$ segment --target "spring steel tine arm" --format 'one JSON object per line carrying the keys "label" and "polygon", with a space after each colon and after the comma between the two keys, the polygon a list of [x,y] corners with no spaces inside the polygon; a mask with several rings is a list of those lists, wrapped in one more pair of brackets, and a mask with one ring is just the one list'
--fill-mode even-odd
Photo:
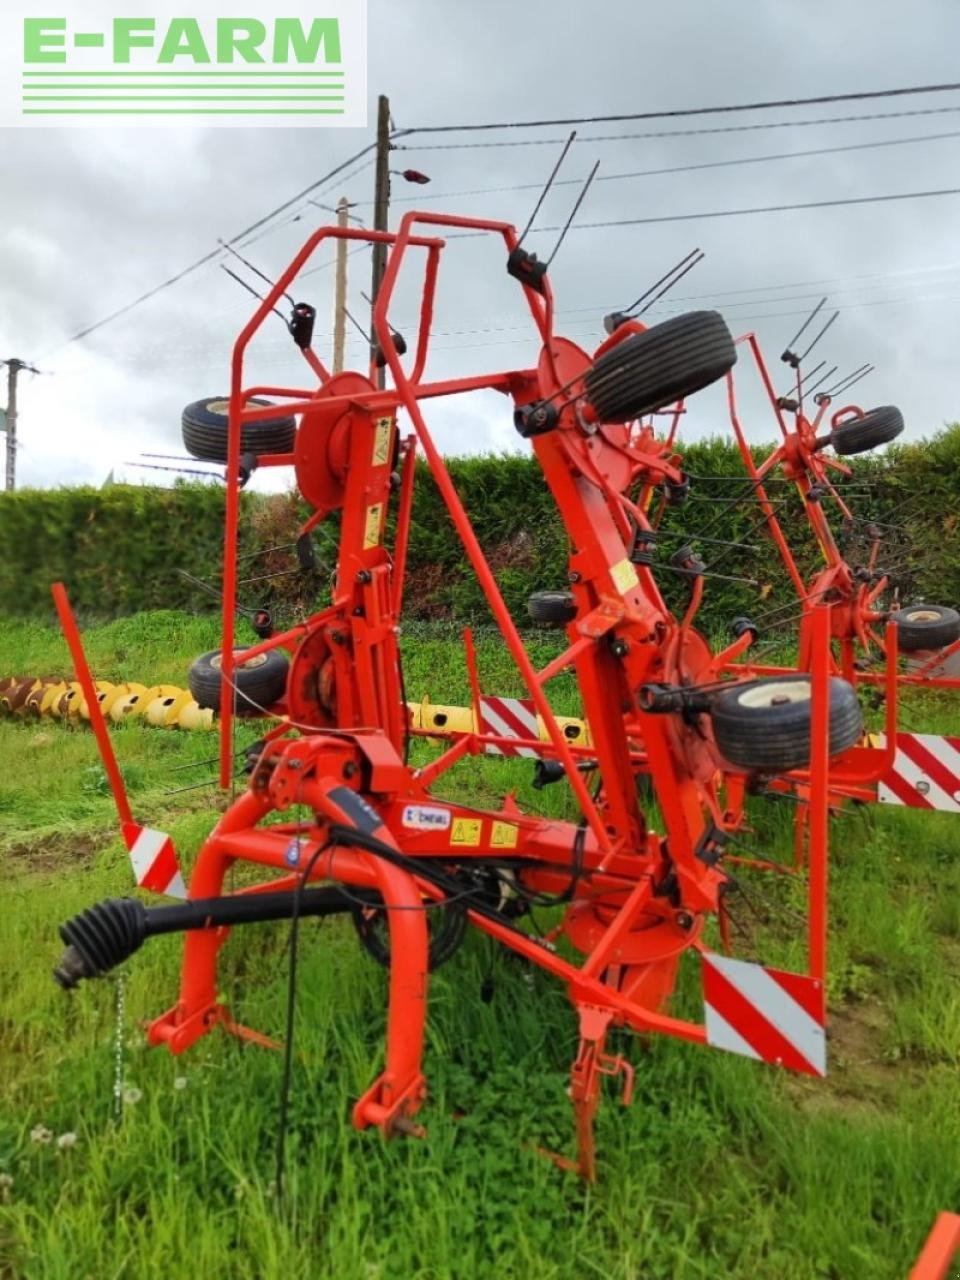
{"label": "spring steel tine arm", "polygon": [[629,315],[656,290],[667,281],[671,281],[669,288],[676,282],[670,279],[683,269],[682,275],[695,264],[694,259],[698,262],[703,255],[700,248],[696,248],[655,282],[628,307],[623,310],[622,315]]}
{"label": "spring steel tine arm", "polygon": [[823,337],[838,317],[840,310],[836,310],[830,317],[799,358],[801,361],[807,357],[812,350]]}
{"label": "spring steel tine arm", "polygon": [[786,360],[794,345],[799,339],[822,309],[827,301],[827,296],[823,296],[810,313],[799,329],[793,337],[787,344],[783,355],[781,359]]}
{"label": "spring steel tine arm", "polygon": [[[272,286],[274,282],[272,279],[241,254],[230,244],[220,238],[219,242],[224,249],[235,257],[262,280]],[[294,298],[288,293],[283,294],[293,307],[294,304]]]}
{"label": "spring steel tine arm", "polygon": [[568,137],[550,175],[537,200],[526,225],[520,235],[515,247],[519,247],[530,230],[535,219],[576,137],[575,129]]}
{"label": "spring steel tine arm", "polygon": [[582,204],[600,166],[601,161],[597,160],[583,185],[557,240],[547,260],[547,268],[552,264],[569,230],[575,216]]}
{"label": "spring steel tine arm", "polygon": [[705,258],[705,254],[698,250],[697,255],[687,262],[685,266],[666,283],[662,287],[636,314],[643,315],[663,297],[678,284],[682,278]]}
{"label": "spring steel tine arm", "polygon": [[[249,293],[262,302],[263,296],[246,281],[229,267],[222,263],[220,263],[221,269],[237,283]],[[286,318],[277,308],[273,308],[273,313],[280,318],[286,328],[287,322]]]}

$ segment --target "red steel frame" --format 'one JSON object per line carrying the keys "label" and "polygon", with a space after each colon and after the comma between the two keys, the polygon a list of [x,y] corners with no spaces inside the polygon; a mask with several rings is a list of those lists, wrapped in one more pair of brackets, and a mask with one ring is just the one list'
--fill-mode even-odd
{"label": "red steel frame", "polygon": [[[232,781],[232,697],[241,424],[275,416],[277,407],[249,406],[253,396],[281,398],[300,419],[294,453],[259,458],[259,465],[294,465],[301,490],[316,509],[305,529],[341,508],[340,551],[331,604],[304,622],[243,651],[243,660],[281,646],[292,654],[284,716],[268,735],[247,787],[221,817],[199,852],[188,889],[191,899],[219,896],[230,865],[243,860],[269,869],[273,877],[239,892],[255,893],[320,879],[376,889],[384,900],[391,957],[385,1069],[353,1108],[356,1126],[411,1133],[426,1090],[422,1067],[428,972],[428,935],[423,902],[445,896],[425,868],[478,865],[507,856],[521,885],[542,894],[574,889],[557,930],[581,964],[479,907],[468,911],[471,924],[565,982],[579,1017],[581,1040],[571,1077],[582,1175],[595,1176],[592,1124],[602,1075],[624,1075],[627,1101],[633,1076],[626,1061],[605,1052],[606,1035],[613,1025],[704,1043],[705,1026],[664,1013],[684,951],[703,951],[702,928],[709,914],[723,915],[723,779],[706,716],[699,722],[643,711],[637,692],[644,683],[711,685],[749,643],[749,635],[715,656],[692,626],[703,587],[697,579],[682,619],[667,610],[651,569],[628,558],[634,528],[649,528],[646,512],[625,496],[638,485],[682,480],[669,444],[658,444],[651,432],[594,422],[577,397],[562,408],[558,428],[533,440],[534,450],[571,537],[570,576],[578,610],[564,655],[536,672],[422,414],[423,400],[483,388],[498,389],[520,406],[578,386],[593,357],[554,333],[550,281],[520,287],[544,347],[537,367],[435,382],[423,380],[442,239],[416,230],[453,227],[495,234],[510,253],[518,248],[516,230],[506,222],[409,212],[395,234],[326,227],[313,233],[244,328],[233,350],[224,553],[221,783]],[[417,447],[424,456],[514,662],[550,737],[539,750],[560,762],[583,816],[580,825],[524,814],[509,797],[499,809],[481,810],[434,797],[429,788],[465,757],[513,740],[486,734],[465,734],[420,769],[403,761],[406,726],[397,637]],[[309,347],[303,354],[320,383],[314,390],[242,385],[247,344],[321,242],[336,237],[387,243],[389,260],[374,311],[374,331],[395,383],[384,390],[359,372],[331,376]],[[832,776],[828,747],[831,609],[811,609],[812,749],[810,767],[793,775],[809,806],[808,974],[822,995],[826,977],[828,806]],[[150,1025],[149,1039],[180,1053],[217,1024],[244,1035],[218,997],[217,960],[230,929],[212,928],[187,933],[178,1002]],[[584,754],[569,745],[543,691],[546,680],[569,665],[576,674],[602,789],[593,797],[579,768]],[[387,314],[409,248],[426,252],[418,341],[410,372],[402,366]],[[649,829],[635,786],[636,756],[641,745],[666,834]],[[385,546],[386,515],[396,489],[393,548]],[[399,441],[396,416],[404,408],[416,434]],[[429,811],[435,828],[424,831],[408,816]],[[354,836],[330,843],[331,827]],[[637,330],[627,325],[605,347]],[[391,475],[402,456],[398,491]],[[287,820],[259,825],[277,812]]]}
{"label": "red steel frame", "polygon": [[[836,670],[852,683],[886,684],[885,674],[862,670],[856,659],[881,655],[891,634],[879,631],[890,612],[879,604],[890,585],[886,576],[859,582],[838,548],[822,499],[828,496],[845,518],[852,514],[830,479],[829,470],[850,476],[849,466],[822,451],[827,440],[817,438],[832,403],[824,396],[813,418],[805,416],[799,370],[793,428],[789,426],[769,373],[756,334],[748,333],[736,340],[751,353],[782,438],[776,449],[758,466],[749,446],[738,413],[733,369],[727,375],[728,404],[731,422],[746,470],[754,483],[756,497],[802,606],[799,667],[809,670],[810,618],[813,604],[827,600],[832,604],[832,637],[837,649]],[[825,567],[807,584],[802,576],[763,482],[778,468],[796,485],[807,519],[823,555]],[[959,640],[926,657],[919,669],[898,674],[899,683],[960,690],[960,678],[930,674],[960,648]],[[858,406],[848,405],[830,414],[830,427],[863,412]],[[759,674],[775,674],[785,668],[752,664],[742,669]],[[874,540],[867,567],[872,573],[879,550],[879,539]]]}
{"label": "red steel frame", "polygon": [[956,1263],[960,1254],[960,1215],[947,1212],[939,1214],[921,1253],[910,1272],[908,1280],[948,1280],[957,1274],[951,1265]]}

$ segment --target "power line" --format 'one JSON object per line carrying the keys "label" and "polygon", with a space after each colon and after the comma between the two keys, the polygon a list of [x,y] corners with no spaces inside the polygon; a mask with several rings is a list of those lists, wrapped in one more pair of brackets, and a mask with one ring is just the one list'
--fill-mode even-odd
{"label": "power line", "polygon": [[[565,122],[560,120],[522,121],[460,126],[426,126],[395,132],[394,137],[408,137],[415,134],[549,126],[564,123],[594,123],[680,117],[809,105],[820,103],[895,97],[913,94],[944,92],[960,89],[960,84],[945,84],[796,99],[607,116],[585,117]],[[625,220],[577,225],[582,229],[688,220],[700,217],[723,217],[750,213],[771,212],[951,194],[955,191],[904,194],[761,208]],[[170,288],[220,255],[224,251],[218,246],[117,310],[80,330],[53,350],[81,340]],[[296,194],[261,217],[226,242],[231,245],[240,242],[249,244],[260,238],[254,235],[277,217],[348,169],[375,149],[376,143],[371,143]]]}
{"label": "power line", "polygon": [[[870,300],[850,303],[836,309],[846,311],[864,307],[905,305],[913,303],[950,302],[960,300],[960,294],[950,294],[915,297]],[[521,339],[514,337],[462,344],[439,344],[430,346],[433,352],[469,350],[492,346],[517,344]],[[780,312],[770,312],[736,317],[737,325],[746,325],[769,320],[802,316],[807,314],[806,310],[791,310]],[[582,337],[596,336],[598,340],[605,336],[598,325],[578,334],[568,329],[565,336]],[[529,334],[529,342],[539,342],[537,334]]]}
{"label": "power line", "polygon": [[687,117],[820,105],[837,102],[873,100],[931,93],[952,92],[960,89],[960,82],[932,85],[904,87],[789,99],[771,100],[746,103],[593,116],[519,121],[488,122],[479,124],[422,126],[400,131],[397,136],[431,133],[470,132],[507,129],[547,127]]}
{"label": "power line", "polygon": [[[838,277],[821,278],[799,282],[784,282],[779,284],[732,289],[728,288],[692,295],[674,295],[671,302],[694,302],[711,301],[714,306],[725,309],[731,307],[805,300],[818,297],[820,293],[764,298],[752,296],[742,302],[730,301],[735,297],[778,292],[789,289],[844,285],[849,281],[873,280],[885,282],[896,277],[952,272],[960,270],[960,262],[890,271]],[[585,312],[601,316],[611,309],[609,297],[606,302],[576,307],[562,307],[557,310],[558,318]],[[852,285],[848,288],[832,288],[831,293],[846,293],[883,287],[882,283],[875,285]]]}
{"label": "power line", "polygon": [[[898,284],[898,278],[954,273],[960,270],[960,263],[944,263],[898,270],[773,284],[743,288],[722,288],[692,295],[673,295],[666,309],[670,313],[681,310],[675,303],[706,303],[725,312],[738,308],[804,302],[820,297],[824,288],[828,288],[831,296],[875,291],[879,289],[913,287],[908,279]],[[432,330],[432,337],[469,335],[524,330],[527,325],[504,323],[515,317],[503,314],[493,317],[485,316],[486,325],[467,328]],[[558,322],[582,314],[600,317],[612,308],[611,298],[577,307],[560,307],[557,312]],[[927,279],[915,282],[924,289],[954,287],[958,282],[952,279],[938,280]],[[882,299],[879,303],[922,301],[938,295],[912,293],[900,298]],[[153,355],[182,354],[182,345],[167,345],[152,348]],[[878,304],[878,300],[860,299],[841,304],[841,309]],[[737,321],[748,318],[761,318],[765,315],[802,315],[802,311],[759,313],[754,317],[734,317]],[[263,347],[287,349],[287,344],[280,341],[265,340]],[[783,290],[816,288],[816,292],[783,295]],[[215,321],[234,314],[235,307],[210,317]],[[207,353],[221,350],[220,344],[208,344],[202,351]],[[331,261],[304,274],[312,274],[332,267]],[[416,322],[414,317],[399,321],[401,329]],[[316,329],[317,337],[331,337],[331,332]],[[365,243],[350,252],[356,253],[369,248]],[[566,327],[587,322],[572,319]],[[878,283],[859,284],[860,280]],[[764,297],[760,294],[780,295]]]}
{"label": "power line", "polygon": [[[526,331],[530,342],[539,342],[538,336],[529,330],[529,326],[517,324],[454,330],[431,330],[431,351],[471,350],[496,345],[510,345],[524,339],[507,337],[488,341],[451,344],[435,344],[432,339],[449,336],[466,336]],[[842,312],[866,307],[906,305],[933,302],[951,302],[960,299],[960,294],[915,294],[906,296],[875,299],[860,299],[841,304],[834,309]],[[564,336],[576,338],[604,337],[598,322],[604,308],[593,307],[598,323],[582,318],[562,327]],[[759,312],[730,317],[736,327],[770,319],[791,318],[808,315],[808,308]],[[725,313],[733,306],[763,305],[790,302],[792,298],[755,299],[741,304],[717,302],[715,307]],[[159,358],[167,356],[181,364],[183,357],[183,347],[158,347],[153,354]],[[262,354],[274,351],[287,351],[287,343],[269,340],[262,345]],[[658,311],[658,319],[682,312],[682,308],[671,306]],[[201,356],[211,355],[219,349],[209,346],[201,349],[193,348],[192,353]],[[364,341],[351,335],[347,339],[348,346],[362,347]],[[222,367],[218,364],[201,366],[212,369]],[[943,283],[943,288],[957,283],[951,281]],[[330,337],[330,333],[324,331],[317,336]]]}
{"label": "power line", "polygon": [[[306,208],[301,208],[298,212],[285,221],[277,225],[268,225],[257,234],[246,240],[239,247],[246,247],[277,231],[301,221],[308,211]],[[374,161],[371,157],[358,166],[345,176],[345,181],[351,182],[373,165]],[[316,202],[309,199],[305,200],[307,205],[316,205]],[[324,179],[324,185],[328,183],[330,179]]]}
{"label": "power line", "polygon": [[[789,204],[655,216],[574,224],[570,230],[588,230],[716,218],[867,204],[958,195],[960,188],[927,191],[895,193]],[[533,228],[542,232],[559,231],[559,226],[543,226]],[[462,233],[465,238],[476,233]],[[451,234],[450,239],[459,238]]]}
{"label": "power line", "polygon": [[[954,301],[960,298],[958,294],[918,295],[904,297],[860,300],[840,305],[835,309],[842,312],[865,307],[907,305],[915,303]],[[771,319],[787,318],[807,315],[805,308],[785,311],[763,312],[733,317],[733,322],[738,325]],[[599,340],[604,336],[599,324],[591,325],[586,320],[574,322],[577,327],[584,325],[589,326],[580,333],[574,332],[573,325],[564,329],[567,335],[587,337],[594,333]],[[434,347],[435,350],[445,350],[468,349],[473,346],[482,346],[507,344],[518,339],[505,338],[500,341],[471,344],[450,344]],[[503,329],[493,330],[459,331],[464,334],[468,332],[503,332]],[[680,309],[672,308],[664,314],[678,314]],[[531,341],[538,340],[536,334],[530,333]]]}
{"label": "power line", "polygon": [[[705,162],[612,174],[600,175],[595,181],[603,182],[735,166],[889,147],[938,140],[960,138],[960,130],[943,133],[882,140],[806,150]],[[445,193],[431,193],[432,200],[527,190],[540,187],[540,183],[526,183],[505,186],[470,189]],[[558,180],[554,186],[582,184],[582,178]],[[422,201],[422,197],[408,196],[395,199],[394,204]]]}
{"label": "power line", "polygon": [[[175,274],[109,315],[84,328],[53,349],[57,351],[88,336],[179,282],[223,253],[223,247],[219,246],[215,249],[205,254]],[[326,184],[372,150],[376,144],[370,144],[309,185],[296,195],[263,216],[224,243],[231,245],[243,240],[248,244],[254,241],[245,239],[279,214],[285,211],[302,198]]]}
{"label": "power line", "polygon": [[[580,135],[580,142],[601,142],[674,138],[748,132],[787,128],[803,128],[829,124],[860,122],[957,113],[960,107],[939,107],[880,113],[870,113],[846,116],[820,117],[810,120],[767,121],[748,124],[719,126],[692,129],[647,131],[643,132],[591,135]],[[394,149],[427,151],[508,148],[535,146],[553,146],[562,143],[563,139],[550,138],[546,139],[499,139],[486,142],[421,144],[416,142],[411,146],[400,144]]]}

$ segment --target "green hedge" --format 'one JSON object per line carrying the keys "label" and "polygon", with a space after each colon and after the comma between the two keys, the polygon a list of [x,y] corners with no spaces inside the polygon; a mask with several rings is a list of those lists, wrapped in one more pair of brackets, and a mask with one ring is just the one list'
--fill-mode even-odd
{"label": "green hedge", "polygon": [[[9,617],[50,615],[49,583],[63,578],[79,611],[86,617],[113,617],[151,608],[206,610],[217,606],[178,574],[180,568],[216,584],[221,550],[223,491],[209,486],[184,484],[168,490],[126,486],[27,491],[0,496],[0,607]],[[900,577],[904,598],[926,597],[944,603],[960,602],[960,425],[924,442],[892,448],[883,456],[854,459],[854,476],[840,485],[858,519],[882,522],[887,539],[882,560]],[[694,479],[688,503],[665,512],[661,544],[664,569],[658,575],[671,602],[681,603],[687,584],[667,567],[669,556],[689,534],[748,544],[747,549],[697,543],[713,572],[727,577],[710,579],[700,621],[709,628],[721,626],[735,615],[772,609],[792,596],[774,546],[758,524],[759,508],[749,495],[740,458],[730,439],[711,439],[685,448],[684,465]],[[511,610],[522,616],[529,592],[565,583],[568,542],[541,474],[532,459],[510,455],[447,460]],[[487,621],[489,616],[442,501],[423,467],[416,486],[406,602],[409,617]],[[313,580],[282,572],[296,563],[289,549],[242,561],[243,577],[283,574],[243,586],[246,603],[270,603],[286,617],[309,608],[322,596],[326,573]],[[305,512],[296,496],[243,496],[240,555],[289,542]],[[804,572],[810,574],[820,559],[791,485],[773,482],[770,489]],[[864,554],[863,525],[841,530],[853,562]],[[321,563],[331,568],[333,543],[322,535],[316,540]]]}

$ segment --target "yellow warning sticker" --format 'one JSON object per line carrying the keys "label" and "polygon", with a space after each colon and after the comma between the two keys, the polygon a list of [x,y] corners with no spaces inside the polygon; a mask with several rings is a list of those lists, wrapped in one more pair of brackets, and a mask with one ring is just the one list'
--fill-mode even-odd
{"label": "yellow warning sticker", "polygon": [[618,591],[622,595],[638,585],[638,576],[635,568],[629,559],[625,558],[610,568],[611,576]]}
{"label": "yellow warning sticker", "polygon": [[482,825],[482,819],[456,818],[453,823],[451,834],[451,845],[475,847],[480,844]]}
{"label": "yellow warning sticker", "polygon": [[393,421],[390,417],[376,419],[372,460],[372,465],[376,466],[386,464],[389,458],[391,437]]}
{"label": "yellow warning sticker", "polygon": [[383,503],[372,504],[367,510],[364,530],[363,549],[367,550],[379,544],[381,531],[381,522],[383,511]]}
{"label": "yellow warning sticker", "polygon": [[513,849],[517,847],[518,835],[518,828],[510,823],[495,820],[492,825],[491,845],[496,848]]}

